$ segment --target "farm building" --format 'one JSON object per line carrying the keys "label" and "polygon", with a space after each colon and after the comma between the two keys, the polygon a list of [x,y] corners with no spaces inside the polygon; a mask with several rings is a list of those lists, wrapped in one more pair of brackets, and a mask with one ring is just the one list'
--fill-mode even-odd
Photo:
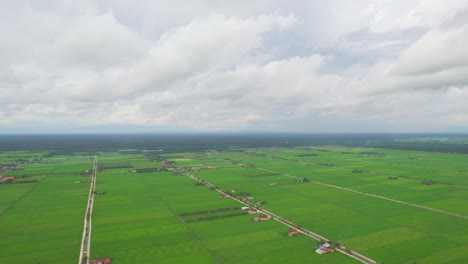
{"label": "farm building", "polygon": [[290,237],[301,233],[298,231],[300,230],[294,229],[292,231],[291,229],[288,233],[289,238]]}
{"label": "farm building", "polygon": [[241,207],[241,210],[249,210],[251,208],[249,207]]}
{"label": "farm building", "polygon": [[251,196],[248,196],[241,199],[244,201],[251,200],[255,199]]}
{"label": "farm building", "polygon": [[321,255],[326,254],[332,251],[331,246],[330,244],[326,243],[324,243],[324,244],[318,247],[315,251],[317,254]]}
{"label": "farm building", "polygon": [[252,220],[259,222],[257,221],[266,221],[271,219],[272,217],[268,215],[264,215],[257,217]]}
{"label": "farm building", "polygon": [[98,259],[92,260],[91,259],[90,264],[109,264],[111,263],[111,259],[109,258],[100,258],[102,259]]}
{"label": "farm building", "polygon": [[4,177],[0,177],[0,183],[9,183],[14,182],[12,181],[16,178],[13,176],[2,176]]}
{"label": "farm building", "polygon": [[257,210],[251,209],[249,210],[247,210],[248,215],[249,214],[253,214],[257,213]]}

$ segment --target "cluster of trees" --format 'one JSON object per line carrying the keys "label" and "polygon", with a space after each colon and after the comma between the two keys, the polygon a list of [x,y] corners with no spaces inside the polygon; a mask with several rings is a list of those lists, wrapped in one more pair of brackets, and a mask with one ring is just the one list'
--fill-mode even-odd
{"label": "cluster of trees", "polygon": [[35,180],[36,179],[32,180],[16,180],[13,182],[11,182],[17,184],[28,183],[32,183],[39,182],[39,180]]}
{"label": "cluster of trees", "polygon": [[304,153],[306,154],[301,154],[295,155],[298,157],[307,157],[318,156],[318,154],[312,153]]}
{"label": "cluster of trees", "polygon": [[194,219],[185,220],[185,222],[191,222],[202,221],[218,219],[223,218],[238,216],[247,214],[248,213],[243,211],[238,213],[233,214],[219,215],[204,217],[202,217]]}
{"label": "cluster of trees", "polygon": [[89,176],[93,174],[93,173],[92,169],[88,169],[90,170],[84,170],[80,172],[76,173],[79,175],[84,176]]}
{"label": "cluster of trees", "polygon": [[433,180],[423,180],[422,183],[426,185],[432,185],[438,183],[437,181]]}
{"label": "cluster of trees", "polygon": [[139,168],[134,170],[136,171],[134,172],[138,173],[142,173],[157,172],[163,170],[159,168]]}
{"label": "cluster of trees", "polygon": [[360,152],[361,155],[384,155],[383,153],[373,152],[374,151],[369,151],[367,152]]}
{"label": "cluster of trees", "polygon": [[213,210],[208,210],[192,212],[188,212],[179,214],[179,216],[183,216],[194,215],[203,214],[219,212],[232,211],[236,210],[240,210],[240,208],[238,207],[230,207],[228,208],[221,208]]}
{"label": "cluster of trees", "polygon": [[255,205],[259,206],[257,205],[262,205],[267,203],[266,200],[257,200],[255,203]]}
{"label": "cluster of trees", "polygon": [[98,170],[101,171],[102,171],[106,169],[112,169],[129,168],[133,168],[131,164],[113,164],[99,163],[98,166]]}
{"label": "cluster of trees", "polygon": [[259,172],[261,173],[249,174],[244,174],[243,176],[253,177],[257,177],[270,176],[280,175],[280,173],[274,172]]}

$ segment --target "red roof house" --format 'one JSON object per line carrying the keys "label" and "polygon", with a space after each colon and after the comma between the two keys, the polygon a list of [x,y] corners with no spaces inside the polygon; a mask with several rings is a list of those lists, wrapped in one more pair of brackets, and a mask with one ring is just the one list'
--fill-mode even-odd
{"label": "red roof house", "polygon": [[13,176],[2,176],[4,177],[0,177],[0,183],[11,182],[16,178]]}
{"label": "red roof house", "polygon": [[288,236],[290,236],[290,237],[295,235],[300,234],[299,230],[295,229],[293,230],[292,230],[288,232]]}
{"label": "red roof house", "polygon": [[271,216],[267,215],[263,215],[258,217],[257,217],[252,220],[257,221],[263,221],[270,220],[271,218]]}
{"label": "red roof house", "polygon": [[111,259],[109,258],[100,258],[102,259],[98,259],[92,260],[91,259],[90,264],[109,264],[111,263]]}
{"label": "red roof house", "polygon": [[249,214],[253,214],[257,213],[257,210],[251,209],[246,212]]}

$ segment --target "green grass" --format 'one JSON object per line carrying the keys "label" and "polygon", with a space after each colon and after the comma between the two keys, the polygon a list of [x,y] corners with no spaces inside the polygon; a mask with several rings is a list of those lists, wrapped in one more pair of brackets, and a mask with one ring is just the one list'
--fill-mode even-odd
{"label": "green grass", "polygon": [[3,214],[0,218],[0,248],[0,263],[71,263],[77,261],[82,232],[82,226],[89,184],[75,184],[81,178],[75,173],[83,167],[89,167],[91,161],[80,159],[65,159],[60,162],[52,158],[46,158],[43,163],[26,166],[25,170],[20,172],[43,176],[40,182],[24,184],[9,184],[0,186],[0,203]]}
{"label": "green grass", "polygon": [[[236,149],[241,152],[172,153],[160,155],[183,167],[193,167],[193,174],[226,190],[236,189],[251,194],[256,200],[266,200],[265,208],[308,229],[379,261],[387,263],[464,263],[468,258],[468,219],[448,215],[310,182],[298,183],[296,177],[328,184],[459,214],[467,216],[468,200],[468,156],[456,154],[330,146],[320,147]],[[253,222],[251,214],[193,221],[200,217],[225,216],[241,210],[221,211],[215,210],[244,206],[230,199],[219,198],[219,193],[204,186],[195,186],[195,181],[185,176],[174,176],[172,172],[126,173],[130,168],[104,170],[98,174],[96,190],[107,194],[95,196],[91,250],[92,258],[111,257],[114,263],[217,263],[304,263],[357,263],[353,259],[338,253],[320,256],[313,252],[316,241],[303,235],[292,237],[285,236],[289,228],[275,221]],[[78,174],[92,168],[92,156],[61,155],[45,158],[40,162],[26,165],[24,170],[10,171],[13,176],[27,175],[40,182],[25,184],[0,185],[0,235],[0,263],[77,263],[81,238],[82,226],[89,185],[74,182],[87,178]],[[131,169],[164,167],[164,163],[151,161],[143,155],[123,151],[105,153],[97,158],[100,165],[130,165]],[[0,152],[0,160],[4,162],[39,157],[43,152],[25,152]],[[240,164],[254,164],[256,168],[244,168]],[[423,184],[423,180],[435,181],[432,185]],[[193,215],[187,214],[201,211],[209,212]],[[208,170],[200,165],[212,166]],[[274,174],[261,169],[272,170]],[[392,180],[390,175],[399,177]]]}
{"label": "green grass", "polygon": [[[465,214],[467,206],[466,199],[467,190],[453,185],[466,183],[466,174],[462,173],[460,165],[466,161],[466,156],[449,154],[385,150],[321,147],[327,151],[306,150],[317,154],[317,156],[297,155],[305,150],[297,149],[257,149],[256,153],[266,154],[262,156],[242,155],[236,157],[236,163],[254,163],[257,169],[246,169],[239,166],[195,173],[199,177],[217,185],[223,189],[235,188],[251,192],[255,198],[267,200],[266,208],[311,230],[356,249],[365,251],[374,248],[376,258],[386,262],[409,261],[417,257],[399,257],[383,254],[379,247],[391,251],[409,243],[417,253],[425,242],[414,242],[426,237],[434,237],[437,243],[444,241],[453,248],[466,245],[468,227],[466,219],[459,218],[333,188],[310,183],[296,183],[294,179],[284,176],[271,175],[256,177],[262,168],[299,177],[306,177],[312,180],[399,200],[428,206],[454,213]],[[444,180],[443,184],[423,185],[421,179]],[[366,156],[359,153],[376,151],[379,156]],[[388,175],[402,176],[396,180],[389,180]],[[353,173],[352,169],[361,169],[362,173]],[[432,249],[431,254],[436,253],[444,249]],[[319,165],[334,163],[333,167]],[[417,156],[417,160],[407,158],[412,156]],[[429,254],[422,250],[420,255]],[[432,161],[423,163],[425,159]]]}

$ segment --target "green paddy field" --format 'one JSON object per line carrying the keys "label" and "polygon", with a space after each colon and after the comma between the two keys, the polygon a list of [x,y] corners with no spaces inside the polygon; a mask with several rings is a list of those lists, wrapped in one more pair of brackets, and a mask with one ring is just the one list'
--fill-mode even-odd
{"label": "green paddy field", "polygon": [[[313,251],[318,242],[303,235],[289,237],[285,234],[291,229],[275,221],[252,222],[253,216],[239,210],[243,205],[231,199],[221,198],[219,193],[183,175],[176,175],[172,168],[180,168],[224,190],[249,193],[253,197],[252,201],[266,201],[261,207],[340,244],[382,263],[468,263],[468,156],[460,154],[328,146],[322,147],[274,148],[233,148],[224,151],[210,150],[199,152],[162,153],[129,151],[104,152],[99,154],[96,191],[106,193],[95,196],[91,242],[91,258],[111,257],[114,263],[360,263],[345,255],[337,252],[320,256]],[[0,184],[0,263],[77,263],[90,184],[79,182],[90,178],[82,172],[92,169],[93,155],[69,155],[43,156],[43,151],[1,152],[0,163],[41,157],[41,160],[28,163],[23,170],[10,171],[3,175],[25,176],[35,182],[16,184]]]}

